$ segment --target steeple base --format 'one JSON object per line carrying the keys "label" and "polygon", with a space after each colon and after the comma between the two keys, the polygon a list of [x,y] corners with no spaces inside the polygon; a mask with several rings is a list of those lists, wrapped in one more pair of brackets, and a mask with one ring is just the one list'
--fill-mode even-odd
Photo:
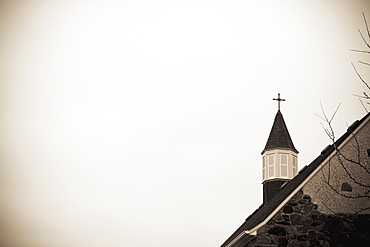
{"label": "steeple base", "polygon": [[278,192],[283,184],[290,180],[291,179],[287,179],[277,178],[276,179],[272,179],[266,180],[263,182],[263,203],[267,202],[268,201],[274,197]]}

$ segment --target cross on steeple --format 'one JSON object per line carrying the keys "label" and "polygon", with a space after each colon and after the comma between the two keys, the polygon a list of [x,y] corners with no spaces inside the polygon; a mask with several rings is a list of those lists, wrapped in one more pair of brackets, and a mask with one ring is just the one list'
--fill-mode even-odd
{"label": "cross on steeple", "polygon": [[285,99],[280,98],[280,93],[278,93],[278,98],[273,98],[273,100],[277,100],[278,102],[278,109],[280,112],[280,101],[285,101]]}

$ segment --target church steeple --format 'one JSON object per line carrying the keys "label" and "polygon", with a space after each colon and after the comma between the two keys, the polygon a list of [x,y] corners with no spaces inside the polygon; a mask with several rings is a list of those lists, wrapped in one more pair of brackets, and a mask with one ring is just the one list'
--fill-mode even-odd
{"label": "church steeple", "polygon": [[285,99],[281,99],[278,93],[278,98],[273,100],[278,100],[278,111],[275,117],[274,122],[264,149],[262,152],[262,159],[263,187],[264,193],[263,197],[265,202],[272,198],[284,183],[292,178],[297,174],[298,168],[297,160],[298,152],[293,143],[280,110],[280,101],[285,101]]}

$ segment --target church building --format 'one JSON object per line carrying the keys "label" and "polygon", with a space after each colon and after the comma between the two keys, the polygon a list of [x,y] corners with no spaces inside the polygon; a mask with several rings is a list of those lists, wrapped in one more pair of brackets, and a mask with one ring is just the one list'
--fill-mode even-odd
{"label": "church building", "polygon": [[306,246],[349,246],[366,247],[370,246],[370,112],[360,120],[355,121],[339,139],[329,145],[309,164],[298,171],[298,152],[293,143],[280,110],[280,93],[276,99],[279,105],[267,142],[262,152],[262,170],[263,204],[245,220],[245,221],[220,247],[258,247],[287,246],[291,247]]}

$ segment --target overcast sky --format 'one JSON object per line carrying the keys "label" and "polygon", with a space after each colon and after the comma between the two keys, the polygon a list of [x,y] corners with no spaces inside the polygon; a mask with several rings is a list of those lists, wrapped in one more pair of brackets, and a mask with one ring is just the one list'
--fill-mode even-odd
{"label": "overcast sky", "polygon": [[279,92],[285,100],[280,107],[299,156],[299,169],[310,163],[330,141],[325,134],[315,113],[320,113],[320,100],[329,115],[342,103],[334,123],[338,138],[346,131],[347,125],[367,114],[356,96],[365,90],[350,64],[354,62],[361,74],[370,82],[370,73],[357,60],[370,61],[362,54],[352,52],[348,49],[366,49],[357,29],[366,32],[361,13],[366,13],[370,24],[370,0],[257,1],[195,0],[180,1],[46,0],[2,1],[0,8],[0,246],[35,247],[117,247],[121,246],[186,247],[211,247],[221,245],[262,202],[261,153],[267,140],[277,109],[277,103],[272,100]]}

